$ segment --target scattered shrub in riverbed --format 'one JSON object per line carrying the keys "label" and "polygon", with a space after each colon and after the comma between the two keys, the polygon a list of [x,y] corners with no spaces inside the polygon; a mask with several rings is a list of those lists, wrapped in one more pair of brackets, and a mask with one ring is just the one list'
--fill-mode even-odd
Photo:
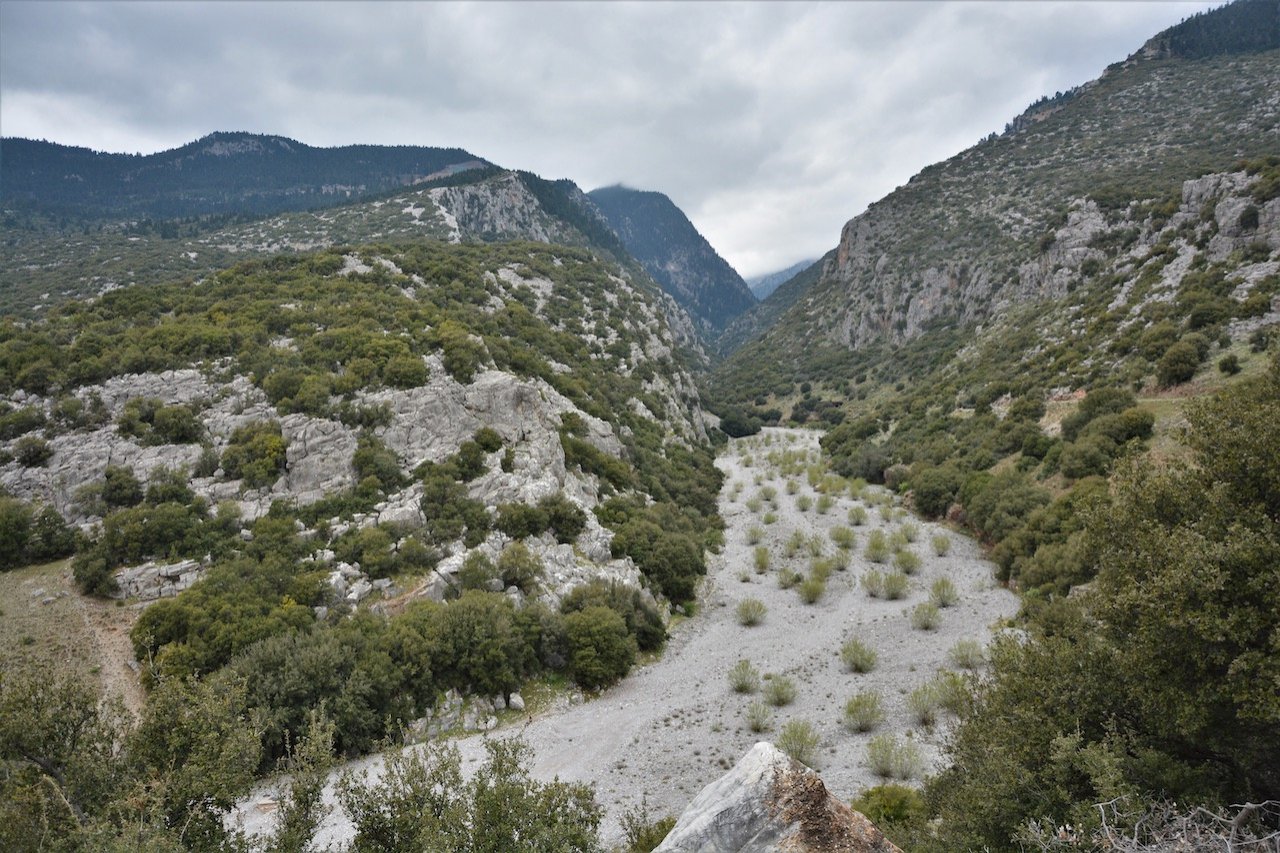
{"label": "scattered shrub in riverbed", "polygon": [[871,671],[875,668],[878,658],[876,651],[857,638],[851,638],[841,647],[840,656],[843,663],[851,671],[857,673],[866,673]]}
{"label": "scattered shrub in riverbed", "polygon": [[759,546],[755,548],[753,555],[754,567],[757,574],[763,574],[768,570],[770,562],[770,554],[768,548],[763,546]]}
{"label": "scattered shrub in riverbed", "polygon": [[934,553],[939,557],[947,555],[950,549],[951,541],[949,537],[944,534],[937,534],[932,537],[931,542]]}
{"label": "scattered shrub in riverbed", "polygon": [[793,720],[784,725],[776,741],[776,746],[794,760],[811,767],[815,764],[820,738],[816,729],[812,724],[804,720]]}
{"label": "scattered shrub in riverbed", "polygon": [[809,577],[799,584],[799,589],[800,597],[805,604],[813,604],[817,603],[825,592],[825,580],[818,577]]}
{"label": "scattered shrub in riverbed", "polygon": [[962,669],[975,670],[980,668],[985,662],[985,652],[982,645],[974,639],[964,639],[957,642],[948,652],[948,657],[954,666]]}
{"label": "scattered shrub in riverbed", "polygon": [[958,593],[952,581],[946,578],[939,578],[932,583],[931,592],[931,600],[937,607],[942,608],[952,606],[958,599]]}
{"label": "scattered shrub in riverbed", "polygon": [[894,564],[897,569],[903,573],[909,575],[913,574],[918,571],[921,565],[921,558],[912,551],[903,549],[897,552],[894,557]]}
{"label": "scattered shrub in riverbed", "polygon": [[773,715],[768,705],[764,702],[756,701],[749,705],[746,712],[747,727],[754,733],[766,732],[772,725]]}
{"label": "scattered shrub in riverbed", "polygon": [[911,623],[913,627],[919,630],[931,631],[936,629],[940,621],[940,615],[938,607],[931,602],[923,602],[911,610]]}
{"label": "scattered shrub in riverbed", "polygon": [[877,775],[884,778],[894,778],[906,780],[916,777],[922,772],[923,764],[918,747],[909,741],[900,743],[894,735],[884,734],[871,739],[867,746],[867,766]]}
{"label": "scattered shrub in riverbed", "polygon": [[876,563],[883,563],[888,559],[890,552],[888,543],[884,533],[880,530],[873,530],[868,537],[865,553],[866,558],[870,561]]}
{"label": "scattered shrub in riverbed", "polygon": [[758,691],[760,684],[760,677],[758,672],[747,659],[741,659],[729,671],[728,676],[731,687],[737,693],[749,694]]}
{"label": "scattered shrub in riverbed", "polygon": [[874,691],[862,691],[850,698],[845,705],[843,715],[843,723],[850,731],[859,733],[871,731],[883,722],[885,718],[885,711],[879,694]]}
{"label": "scattered shrub in riverbed", "polygon": [[796,696],[796,688],[793,680],[786,676],[776,675],[766,680],[763,692],[764,700],[773,706],[778,707],[787,705],[794,701]]}
{"label": "scattered shrub in riverbed", "polygon": [[893,572],[884,577],[883,597],[889,600],[895,600],[900,599],[906,596],[909,586],[909,580],[907,576],[900,572]]}
{"label": "scattered shrub in riverbed", "polygon": [[739,602],[736,609],[736,614],[739,624],[748,627],[756,626],[762,622],[767,611],[765,604],[761,600],[754,598],[746,598]]}

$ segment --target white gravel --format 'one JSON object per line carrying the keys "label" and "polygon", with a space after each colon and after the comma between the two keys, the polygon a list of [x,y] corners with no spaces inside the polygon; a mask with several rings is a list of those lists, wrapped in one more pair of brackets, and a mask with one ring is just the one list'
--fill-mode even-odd
{"label": "white gravel", "polygon": [[[589,702],[571,705],[565,702],[531,720],[497,729],[498,736],[521,735],[534,751],[531,771],[536,778],[592,783],[607,813],[602,833],[607,843],[620,840],[619,815],[647,796],[652,815],[677,815],[701,788],[721,775],[756,741],[773,737],[788,720],[807,719],[822,733],[818,767],[830,791],[847,800],[878,780],[865,766],[866,741],[883,731],[913,738],[930,764],[936,760],[946,721],[930,732],[915,725],[906,711],[906,694],[947,666],[947,651],[960,639],[988,640],[994,623],[1017,612],[1017,598],[994,583],[992,564],[983,559],[976,542],[938,525],[913,519],[921,533],[912,548],[924,561],[903,601],[871,600],[857,582],[872,565],[862,555],[869,530],[894,530],[902,521],[884,522],[877,508],[867,505],[867,522],[859,528],[848,571],[833,573],[819,603],[805,606],[795,589],[781,590],[776,582],[779,568],[808,571],[808,552],[784,560],[785,543],[795,529],[822,536],[827,555],[836,551],[827,531],[847,522],[847,509],[859,503],[844,494],[826,514],[797,509],[797,497],[818,498],[802,473],[797,494],[787,495],[786,482],[765,459],[771,450],[805,449],[818,459],[818,433],[768,428],[758,436],[733,441],[716,462],[726,475],[720,506],[726,525],[724,553],[712,556],[699,614],[677,626],[663,656]],[[766,734],[751,733],[744,721],[745,708],[759,696],[735,695],[727,682],[728,669],[745,657],[762,673],[788,674],[799,687],[795,703],[775,710],[773,728]],[[888,714],[885,724],[871,734],[850,734],[840,723],[844,702],[863,688],[879,691]],[[913,630],[906,612],[927,598],[933,580],[948,576],[961,593],[957,605],[944,609],[937,631]],[[875,671],[860,675],[845,671],[837,654],[842,642],[856,635],[880,655]],[[736,622],[735,605],[746,596],[761,599],[769,609],[762,624],[747,629]],[[755,574],[747,530],[760,525],[773,562],[766,575]],[[352,831],[349,822],[335,810],[322,826],[320,844],[346,841]],[[246,804],[238,817],[249,832],[267,830],[271,816]],[[482,735],[456,740],[467,764],[473,767],[484,755]],[[765,485],[777,489],[776,505],[753,514],[745,503]],[[929,539],[940,532],[952,538],[949,555],[935,557]],[[369,758],[345,766],[379,772],[380,758]],[[778,520],[765,526],[761,517],[771,509]],[[736,500],[730,498],[737,482],[743,483]],[[744,465],[744,454],[753,456],[753,466]]]}

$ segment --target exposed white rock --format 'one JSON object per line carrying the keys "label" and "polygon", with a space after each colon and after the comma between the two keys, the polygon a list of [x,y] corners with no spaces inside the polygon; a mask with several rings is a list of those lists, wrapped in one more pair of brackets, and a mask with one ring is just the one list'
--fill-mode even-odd
{"label": "exposed white rock", "polygon": [[769,743],[759,742],[724,776],[708,785],[694,798],[655,853],[822,853],[890,853],[898,850],[868,819],[829,793],[816,772],[793,760]]}

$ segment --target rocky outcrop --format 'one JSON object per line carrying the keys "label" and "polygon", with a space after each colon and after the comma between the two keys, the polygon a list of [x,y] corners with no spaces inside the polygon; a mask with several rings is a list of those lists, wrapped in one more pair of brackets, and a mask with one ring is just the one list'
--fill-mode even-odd
{"label": "rocky outcrop", "polygon": [[148,601],[175,596],[203,577],[206,567],[196,560],[185,560],[175,563],[159,564],[152,562],[123,570],[116,574],[117,589],[112,598]]}
{"label": "rocky outcrop", "polygon": [[866,818],[829,793],[817,773],[795,761],[767,742],[758,743],[724,776],[707,786],[695,797],[655,853],[844,853],[892,853],[899,850]]}

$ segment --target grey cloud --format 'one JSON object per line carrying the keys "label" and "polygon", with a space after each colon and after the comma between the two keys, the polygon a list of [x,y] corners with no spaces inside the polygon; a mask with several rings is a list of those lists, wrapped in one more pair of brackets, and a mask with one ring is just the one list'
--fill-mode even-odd
{"label": "grey cloud", "polygon": [[0,4],[0,123],[4,132],[114,150],[157,150],[221,128],[279,133],[319,146],[358,142],[461,146],[501,164],[574,179],[588,189],[617,181],[668,193],[743,274],[766,272],[833,247],[843,222],[927,164],[950,156],[1002,124],[1036,97],[1089,80],[1161,28],[1210,5],[1206,3],[923,2],[913,3],[291,3],[101,2]]}

